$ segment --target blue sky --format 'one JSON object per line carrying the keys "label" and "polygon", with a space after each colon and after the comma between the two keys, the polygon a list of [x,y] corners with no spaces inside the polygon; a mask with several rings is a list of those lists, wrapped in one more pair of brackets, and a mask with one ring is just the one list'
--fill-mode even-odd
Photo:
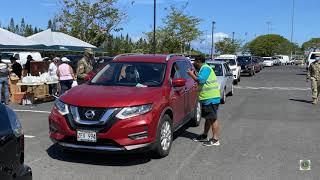
{"label": "blue sky", "polygon": [[[291,24],[292,0],[158,0],[158,25],[161,26],[161,21],[166,15],[165,9],[171,5],[180,6],[189,1],[189,6],[185,9],[185,13],[201,18],[203,20],[199,28],[204,32],[203,39],[211,39],[211,22],[213,18],[216,22],[216,32],[224,33],[230,36],[235,31],[235,37],[241,39],[245,40],[245,33],[248,33],[247,38],[250,40],[257,36],[268,32],[267,22],[271,22],[271,32],[278,34],[290,39]],[[2,25],[7,25],[11,16],[18,22],[23,16],[27,22],[42,28],[46,28],[48,19],[54,16],[59,10],[58,0],[1,0],[0,11],[0,21]],[[124,29],[123,33],[129,33],[132,37],[137,38],[142,36],[144,32],[151,31],[153,22],[153,0],[138,0],[132,5],[130,0],[119,0],[118,7],[128,12],[128,17],[121,25]],[[318,21],[320,10],[320,0],[296,0],[295,17],[295,22],[294,41],[300,43],[310,39],[312,37],[320,37],[320,24]],[[209,48],[209,43],[197,41],[193,43],[195,47],[204,50]]]}

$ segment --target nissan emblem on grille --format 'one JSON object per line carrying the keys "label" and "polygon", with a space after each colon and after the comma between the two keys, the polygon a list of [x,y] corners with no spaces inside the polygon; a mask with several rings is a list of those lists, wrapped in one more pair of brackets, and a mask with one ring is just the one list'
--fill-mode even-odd
{"label": "nissan emblem on grille", "polygon": [[85,117],[89,119],[93,119],[95,115],[95,112],[93,110],[89,110],[85,113]]}

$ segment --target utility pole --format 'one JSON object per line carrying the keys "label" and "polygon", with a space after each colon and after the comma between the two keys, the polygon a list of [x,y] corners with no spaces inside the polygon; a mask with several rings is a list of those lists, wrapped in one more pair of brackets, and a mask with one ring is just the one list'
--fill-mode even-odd
{"label": "utility pole", "polygon": [[153,53],[156,54],[156,0],[154,0],[154,22],[153,37]]}
{"label": "utility pole", "polygon": [[217,22],[213,21],[212,22],[212,40],[211,53],[211,57],[212,61],[214,58],[214,46],[215,48],[214,39],[214,33],[215,23]]}
{"label": "utility pole", "polygon": [[245,42],[247,45],[248,41],[248,32],[245,32]]}
{"label": "utility pole", "polygon": [[270,34],[270,32],[272,28],[271,29],[272,23],[269,21],[266,22],[267,26],[267,34]]}
{"label": "utility pole", "polygon": [[292,50],[294,50],[293,38],[294,30],[294,23],[295,9],[295,0],[292,0],[292,10],[291,23],[292,27],[291,25],[291,38],[290,39],[293,47],[291,51],[291,57],[292,59],[292,54],[293,54]]}
{"label": "utility pole", "polygon": [[232,43],[234,43],[235,37],[235,32],[232,32]]}

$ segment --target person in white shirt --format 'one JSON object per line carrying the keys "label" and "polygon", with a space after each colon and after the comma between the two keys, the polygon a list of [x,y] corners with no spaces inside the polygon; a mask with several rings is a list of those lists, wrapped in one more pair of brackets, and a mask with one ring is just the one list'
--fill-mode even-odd
{"label": "person in white shirt", "polygon": [[[48,72],[50,76],[57,76],[57,69],[58,63],[60,60],[60,58],[59,57],[55,57],[52,61],[49,66]],[[55,84],[50,84],[49,87],[49,93],[52,95],[57,95],[57,85]]]}

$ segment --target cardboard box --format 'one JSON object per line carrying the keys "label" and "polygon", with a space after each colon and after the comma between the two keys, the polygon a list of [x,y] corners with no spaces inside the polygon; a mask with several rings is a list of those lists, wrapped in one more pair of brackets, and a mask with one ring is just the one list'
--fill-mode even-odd
{"label": "cardboard box", "polygon": [[22,92],[18,93],[13,93],[11,96],[11,102],[17,104],[21,104],[22,103],[22,99],[26,98],[26,92]]}

